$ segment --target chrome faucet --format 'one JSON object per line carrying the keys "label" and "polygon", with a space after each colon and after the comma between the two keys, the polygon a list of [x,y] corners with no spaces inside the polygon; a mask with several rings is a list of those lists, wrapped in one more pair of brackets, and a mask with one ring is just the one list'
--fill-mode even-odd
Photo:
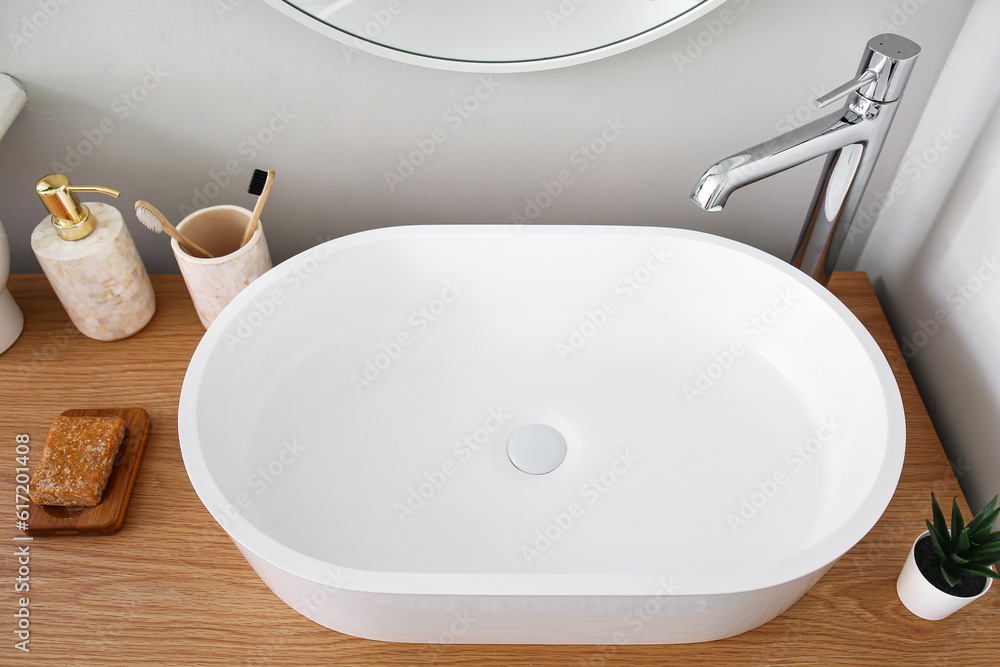
{"label": "chrome faucet", "polygon": [[706,171],[692,192],[691,199],[706,211],[720,211],[734,190],[825,154],[829,154],[818,187],[795,249],[791,263],[825,286],[829,280],[897,109],[897,105],[920,51],[918,44],[897,35],[882,33],[869,41],[856,78],[816,100],[816,106],[823,107],[845,96],[850,97],[844,109],[721,160]]}

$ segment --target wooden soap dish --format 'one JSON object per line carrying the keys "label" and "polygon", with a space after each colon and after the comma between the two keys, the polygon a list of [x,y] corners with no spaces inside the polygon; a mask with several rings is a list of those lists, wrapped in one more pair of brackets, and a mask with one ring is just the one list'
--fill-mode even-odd
{"label": "wooden soap dish", "polygon": [[99,504],[92,507],[72,507],[40,506],[29,500],[28,506],[29,516],[25,533],[33,536],[93,534],[112,534],[121,529],[140,461],[151,426],[151,420],[146,410],[139,408],[117,408],[113,409],[82,409],[68,410],[61,413],[61,417],[100,416],[118,417],[125,422],[127,429],[125,439],[117,453],[107,485]]}

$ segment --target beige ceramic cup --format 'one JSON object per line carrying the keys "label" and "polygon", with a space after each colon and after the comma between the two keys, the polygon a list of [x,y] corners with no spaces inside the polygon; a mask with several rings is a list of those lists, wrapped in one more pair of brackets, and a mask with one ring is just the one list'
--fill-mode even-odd
{"label": "beige ceramic cup", "polygon": [[244,208],[230,205],[220,205],[202,209],[189,215],[177,225],[177,229],[194,242],[212,254],[213,258],[195,257],[185,252],[175,239],[171,239],[171,246],[201,322],[207,329],[223,309],[234,297],[254,280],[273,267],[260,221],[248,244],[239,246],[252,212]]}

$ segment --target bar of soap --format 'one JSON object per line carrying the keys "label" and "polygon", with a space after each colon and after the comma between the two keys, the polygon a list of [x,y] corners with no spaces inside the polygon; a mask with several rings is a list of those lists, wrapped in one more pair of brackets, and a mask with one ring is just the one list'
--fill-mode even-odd
{"label": "bar of soap", "polygon": [[118,417],[58,417],[53,423],[37,467],[34,472],[29,491],[30,498],[37,505],[86,507],[99,505],[111,472],[116,455],[126,435],[126,424]]}

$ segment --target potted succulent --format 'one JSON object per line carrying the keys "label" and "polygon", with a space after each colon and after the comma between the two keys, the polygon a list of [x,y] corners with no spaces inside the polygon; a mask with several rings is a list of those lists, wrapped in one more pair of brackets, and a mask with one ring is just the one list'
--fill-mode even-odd
{"label": "potted succulent", "polygon": [[897,581],[897,593],[902,603],[917,616],[929,620],[940,620],[985,594],[994,579],[1000,578],[992,566],[1000,561],[1000,532],[993,532],[993,526],[1000,514],[1000,508],[995,508],[999,498],[995,496],[966,526],[957,502],[957,497],[953,499],[951,529],[947,524],[945,517],[932,492],[932,506],[933,522],[926,521],[928,529],[916,539]]}

